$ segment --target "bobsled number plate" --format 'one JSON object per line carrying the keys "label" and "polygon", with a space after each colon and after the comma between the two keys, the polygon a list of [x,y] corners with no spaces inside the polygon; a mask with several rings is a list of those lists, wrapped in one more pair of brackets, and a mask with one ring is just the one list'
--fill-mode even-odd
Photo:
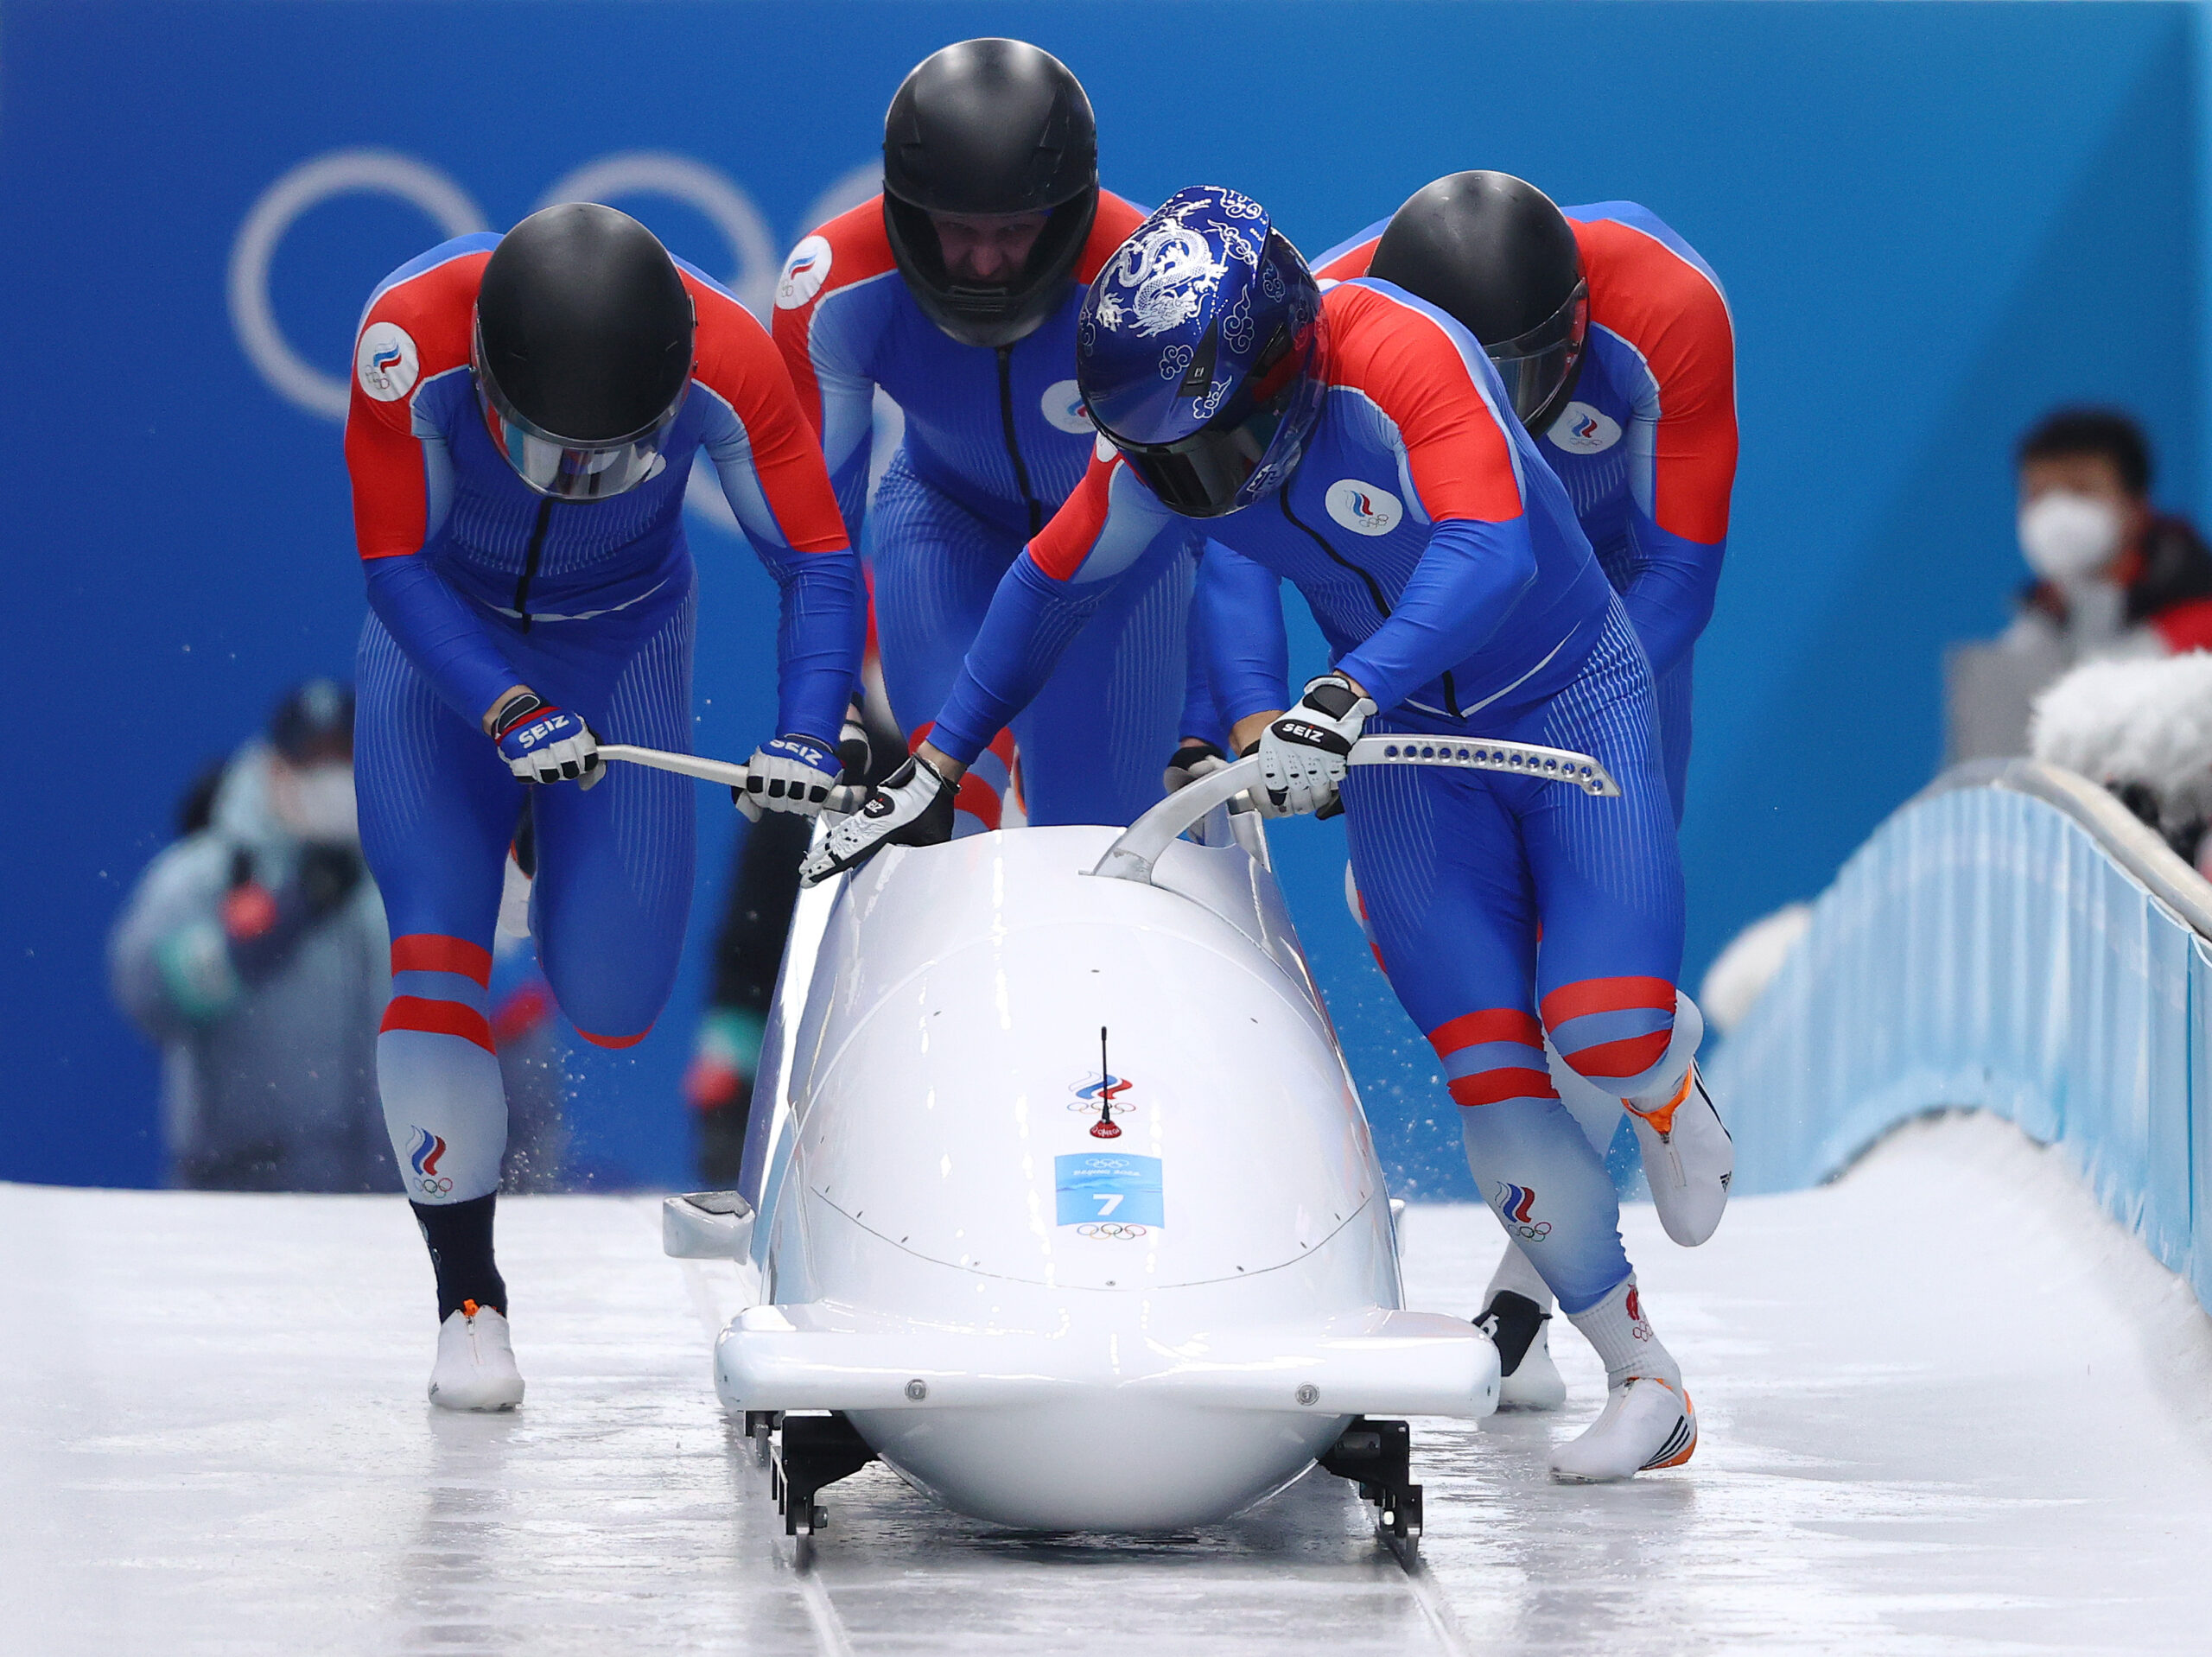
{"label": "bobsled number plate", "polygon": [[1164,1227],[1162,1164],[1160,1159],[1124,1154],[1090,1152],[1055,1157],[1056,1224],[1061,1226],[1106,1223]]}

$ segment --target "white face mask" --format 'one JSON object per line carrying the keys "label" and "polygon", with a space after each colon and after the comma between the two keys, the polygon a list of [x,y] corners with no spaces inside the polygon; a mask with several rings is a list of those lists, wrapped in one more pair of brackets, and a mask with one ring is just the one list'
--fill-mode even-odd
{"label": "white face mask", "polygon": [[326,762],[289,772],[275,793],[276,809],[286,826],[302,839],[321,843],[347,845],[358,843],[359,835],[354,784],[350,765]]}
{"label": "white face mask", "polygon": [[2120,551],[2124,531],[2121,511],[2107,500],[2062,490],[2052,490],[2021,507],[2018,521],[2018,539],[2026,562],[2039,577],[2063,586],[2078,585],[2099,575]]}

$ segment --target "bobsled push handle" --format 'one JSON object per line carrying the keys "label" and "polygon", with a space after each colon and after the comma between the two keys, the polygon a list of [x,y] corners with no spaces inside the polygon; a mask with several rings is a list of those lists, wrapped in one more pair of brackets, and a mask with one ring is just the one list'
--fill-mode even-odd
{"label": "bobsled push handle", "polygon": [[[1593,797],[1618,797],[1621,788],[1600,763],[1587,754],[1537,745],[1394,733],[1364,737],[1354,744],[1348,760],[1351,765],[1410,765],[1497,771],[1573,784]],[[1148,883],[1155,863],[1169,844],[1201,821],[1212,808],[1260,784],[1259,759],[1255,755],[1244,758],[1174,792],[1146,812],[1116,840],[1091,873],[1095,875]]]}
{"label": "bobsled push handle", "polygon": [[[627,762],[744,790],[750,775],[746,766],[740,764],[631,745],[600,744],[597,752],[603,759]],[[868,793],[864,788],[842,785],[831,789],[824,809],[845,814],[856,809]]]}

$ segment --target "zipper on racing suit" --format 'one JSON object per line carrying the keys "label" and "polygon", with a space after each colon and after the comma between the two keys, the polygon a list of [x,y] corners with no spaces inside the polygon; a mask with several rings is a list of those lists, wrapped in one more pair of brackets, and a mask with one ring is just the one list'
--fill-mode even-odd
{"label": "zipper on racing suit", "polygon": [[[1276,490],[1275,498],[1286,519],[1313,541],[1333,562],[1359,575],[1382,617],[1386,619],[1393,613],[1376,578],[1366,568],[1340,555],[1329,542],[1296,515],[1288,504],[1287,487]],[[1441,676],[1447,709],[1455,720],[1461,717],[1453,676],[1448,670]]]}
{"label": "zipper on racing suit", "polygon": [[538,569],[553,502],[550,497],[541,500],[525,556],[524,567],[518,579],[515,591],[514,606],[519,616],[521,631],[527,632],[532,625],[527,605],[530,587]]}
{"label": "zipper on racing suit", "polygon": [[1014,467],[1016,481],[1027,507],[1030,536],[1033,539],[1043,527],[1044,513],[1041,502],[1035,497],[1026,463],[1019,448],[1012,390],[1011,357],[1014,347],[1010,345],[995,348],[1004,443]]}

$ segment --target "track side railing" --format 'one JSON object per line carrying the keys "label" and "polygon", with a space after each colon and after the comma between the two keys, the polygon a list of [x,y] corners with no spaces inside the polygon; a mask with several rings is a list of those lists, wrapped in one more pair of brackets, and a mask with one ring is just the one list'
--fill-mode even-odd
{"label": "track side railing", "polygon": [[2101,788],[2056,768],[2015,760],[1960,767],[1902,808],[1851,859],[1815,905],[1810,931],[1710,1066],[1737,1140],[1738,1193],[1798,1190],[1834,1176],[1897,1123],[1935,1108],[1975,1106],[2009,1117],[2037,1140],[2063,1146],[2107,1209],[2212,1305],[2212,887]]}

